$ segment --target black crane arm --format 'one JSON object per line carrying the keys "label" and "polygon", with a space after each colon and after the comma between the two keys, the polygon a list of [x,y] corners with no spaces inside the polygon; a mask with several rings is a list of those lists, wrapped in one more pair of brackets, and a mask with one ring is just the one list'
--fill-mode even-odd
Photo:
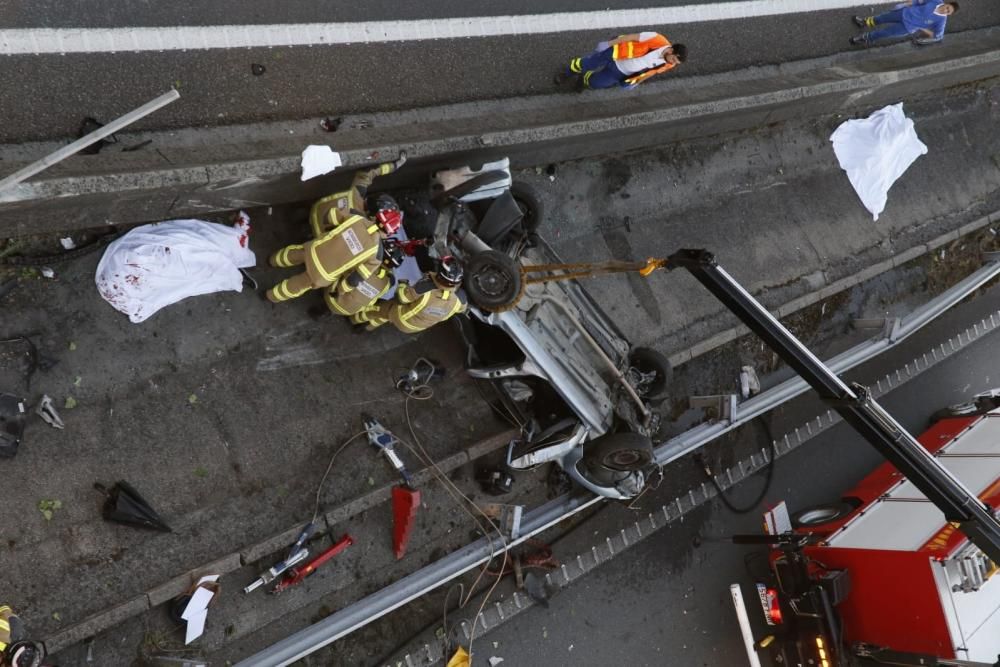
{"label": "black crane arm", "polygon": [[849,386],[828,368],[718,264],[711,253],[705,250],[682,249],[671,255],[664,266],[669,270],[683,268],[689,272],[746,325],[760,337],[859,433],[920,490],[943,514],[995,563],[1000,563],[1000,523],[991,508],[972,493],[871,397],[866,388],[856,384]]}

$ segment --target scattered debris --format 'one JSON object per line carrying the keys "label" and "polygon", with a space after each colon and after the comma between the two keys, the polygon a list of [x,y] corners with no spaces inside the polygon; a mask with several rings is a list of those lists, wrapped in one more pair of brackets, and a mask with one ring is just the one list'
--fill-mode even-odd
{"label": "scattered debris", "polygon": [[188,396],[187,400],[190,405],[194,405],[198,402],[198,398],[196,394],[193,393]]}
{"label": "scattered debris", "polygon": [[325,118],[320,121],[320,126],[324,131],[329,132],[335,132],[340,126],[342,122],[342,118],[339,117],[335,118]]}
{"label": "scattered debris", "polygon": [[455,653],[447,663],[446,667],[470,667],[470,656],[464,647],[459,646]]}
{"label": "scattered debris", "polygon": [[741,394],[744,399],[748,398],[759,393],[761,389],[760,381],[756,372],[752,366],[746,365],[741,367],[740,376],[740,380]]}
{"label": "scattered debris", "polygon": [[76,244],[74,240],[70,237],[65,237],[60,239],[60,243],[65,250],[72,250],[76,248]]}
{"label": "scattered debris", "polygon": [[520,535],[520,528],[524,507],[521,505],[512,505],[506,504],[495,503],[486,505],[482,508],[484,514],[490,519],[507,540],[516,540]]}
{"label": "scattered debris", "polygon": [[[183,603],[184,607],[179,619],[186,621],[185,645],[188,645],[203,634],[209,605],[213,602],[220,590],[218,582],[219,575],[208,575],[200,578],[191,591],[174,601],[177,606]],[[186,597],[186,603],[182,602]]]}
{"label": "scattered debris", "polygon": [[266,67],[263,65],[255,63],[251,63],[251,73],[255,76],[259,76],[263,75],[266,71]]}
{"label": "scattered debris", "polygon": [[24,400],[11,394],[5,393],[0,393],[0,458],[14,458],[21,442],[26,421],[26,413]]}
{"label": "scattered debris", "polygon": [[62,502],[57,499],[44,499],[39,501],[37,506],[46,521],[50,521],[54,514],[54,512],[62,508]]}
{"label": "scattered debris", "polygon": [[36,409],[36,414],[45,422],[51,426],[58,429],[64,429],[64,423],[54,406],[51,397],[44,394]]}
{"label": "scattered debris", "polygon": [[70,351],[74,351],[77,349],[77,345],[74,341],[70,341],[68,344],[68,348]]}
{"label": "scattered debris", "polygon": [[343,164],[340,154],[334,151],[329,146],[311,145],[302,151],[301,164],[302,172],[301,181],[305,181],[315,177],[332,172]]}
{"label": "scattered debris", "polygon": [[496,656],[491,656],[488,661],[491,667],[495,667],[500,664],[504,662],[504,658]]}
{"label": "scattered debris", "polygon": [[514,480],[513,475],[504,467],[485,467],[479,469],[476,473],[476,480],[484,492],[493,496],[498,496],[507,494],[511,492]]}
{"label": "scattered debris", "polygon": [[67,396],[64,403],[64,409],[74,409],[78,404],[77,400],[72,396]]}
{"label": "scattered debris", "polygon": [[94,488],[105,495],[106,499],[102,511],[102,515],[105,520],[126,525],[165,532],[173,531],[134,487],[124,481],[119,481],[109,490],[98,483],[94,483]]}

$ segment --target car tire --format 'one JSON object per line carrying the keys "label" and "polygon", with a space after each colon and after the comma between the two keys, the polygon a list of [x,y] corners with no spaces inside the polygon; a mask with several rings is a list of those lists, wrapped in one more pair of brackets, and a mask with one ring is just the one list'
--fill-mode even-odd
{"label": "car tire", "polygon": [[525,233],[530,236],[536,233],[542,221],[544,212],[542,202],[533,188],[525,183],[516,181],[511,184],[510,191],[512,195],[522,212],[523,216],[521,224]]}
{"label": "car tire", "polygon": [[798,511],[791,515],[791,522],[794,528],[811,528],[820,526],[843,519],[854,511],[858,505],[846,500],[842,500],[834,503],[821,504]]}
{"label": "car tire", "polygon": [[620,433],[608,433],[584,444],[583,460],[589,467],[601,467],[616,471],[629,472],[642,469],[648,466],[653,460],[653,448],[652,441],[646,436],[637,433],[627,432]]}
{"label": "car tire", "polygon": [[476,306],[484,310],[496,312],[506,310],[514,306],[520,298],[523,289],[522,278],[519,265],[508,256],[498,251],[490,250],[473,255],[466,263],[463,285],[470,301]]}
{"label": "car tire", "polygon": [[659,403],[668,398],[673,380],[673,369],[667,357],[656,350],[644,347],[636,347],[630,352],[629,362],[632,367],[645,374],[655,372],[656,377],[651,384],[639,392],[640,396],[650,403]]}

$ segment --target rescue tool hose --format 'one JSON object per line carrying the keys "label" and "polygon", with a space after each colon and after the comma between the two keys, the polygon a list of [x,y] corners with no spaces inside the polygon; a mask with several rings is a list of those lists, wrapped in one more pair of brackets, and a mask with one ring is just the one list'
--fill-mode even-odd
{"label": "rescue tool hose", "polygon": [[767,466],[764,484],[759,493],[753,500],[743,507],[737,507],[730,501],[707,462],[702,452],[695,454],[694,459],[716,490],[719,499],[727,509],[736,514],[746,514],[752,512],[762,502],[769,491],[772,483],[775,464],[777,456],[776,443],[770,425],[766,419],[762,417],[758,421],[763,427],[769,441],[770,453],[770,459]]}

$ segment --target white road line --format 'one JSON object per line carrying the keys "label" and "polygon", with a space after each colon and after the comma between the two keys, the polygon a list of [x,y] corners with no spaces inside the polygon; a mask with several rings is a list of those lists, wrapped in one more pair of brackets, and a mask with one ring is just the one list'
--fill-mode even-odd
{"label": "white road line", "polygon": [[634,29],[690,23],[729,20],[868,6],[860,0],[746,0],[742,1],[672,7],[531,15],[335,23],[158,27],[84,28],[49,29],[41,28],[0,30],[0,55],[130,52],[284,46],[402,42],[448,38],[465,38],[538,34],[593,30]]}

